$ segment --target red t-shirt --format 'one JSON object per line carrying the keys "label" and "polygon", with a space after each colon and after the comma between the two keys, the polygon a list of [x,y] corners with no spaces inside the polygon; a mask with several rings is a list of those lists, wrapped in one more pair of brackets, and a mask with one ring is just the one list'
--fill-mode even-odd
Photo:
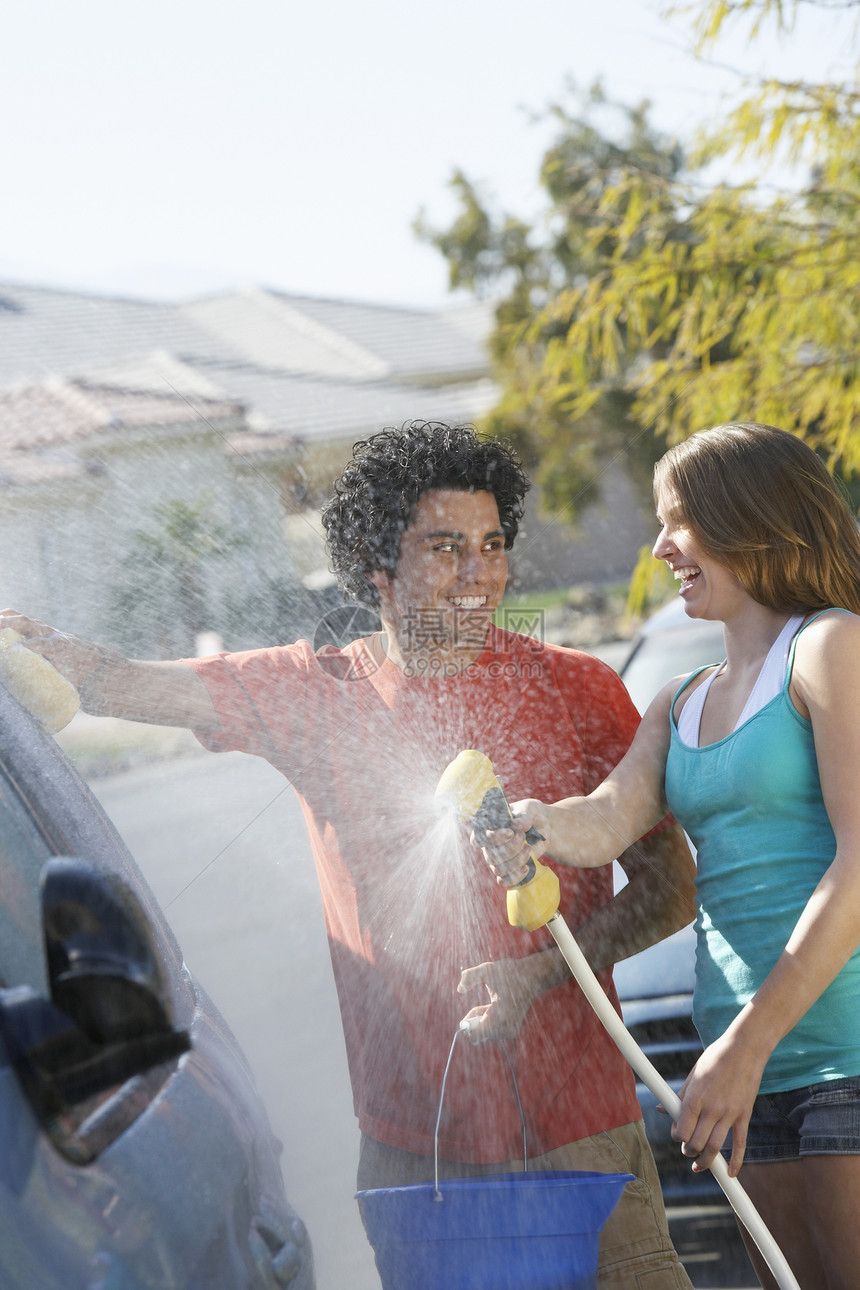
{"label": "red t-shirt", "polygon": [[[376,667],[363,642],[314,654],[309,642],[188,661],[209,688],[222,730],[198,737],[211,750],[242,750],[263,756],[285,774],[300,796],[315,858],[343,1023],[356,1112],[362,1132],[397,1148],[432,1156],[442,1077],[452,1039],[463,1014],[488,998],[456,992],[462,968],[491,960],[522,957],[555,943],[546,928],[532,934],[508,925],[503,894],[464,830],[455,840],[437,816],[433,795],[443,770],[467,747],[487,753],[511,801],[530,795],[548,801],[591,791],[627,750],[639,718],[616,673],[591,656],[492,628],[481,657],[463,673],[444,679],[408,677],[391,662]],[[517,1076],[531,1156],[640,1117],[630,1069],[572,980],[541,993],[532,1005],[516,1041],[507,1045]],[[490,1164],[522,1155],[522,1129],[506,1057],[498,1044],[458,1044],[449,1076],[439,1139],[441,1157]],[[613,896],[611,866],[587,871],[556,865],[561,884],[561,912],[573,931]],[[600,979],[618,1007],[609,969]]]}

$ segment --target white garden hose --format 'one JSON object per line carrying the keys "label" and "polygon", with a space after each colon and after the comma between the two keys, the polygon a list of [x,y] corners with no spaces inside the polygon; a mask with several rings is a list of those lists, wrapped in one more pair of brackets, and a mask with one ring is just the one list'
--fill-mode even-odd
{"label": "white garden hose", "polygon": [[[664,1107],[673,1120],[677,1120],[681,1110],[681,1100],[659,1073],[627,1030],[598,981],[561,914],[557,912],[546,924],[552,934],[575,979],[606,1030],[635,1072]],[[746,1230],[765,1259],[781,1290],[800,1290],[799,1285],[780,1249],[738,1180],[729,1176],[725,1159],[719,1153],[710,1165],[710,1169]]]}

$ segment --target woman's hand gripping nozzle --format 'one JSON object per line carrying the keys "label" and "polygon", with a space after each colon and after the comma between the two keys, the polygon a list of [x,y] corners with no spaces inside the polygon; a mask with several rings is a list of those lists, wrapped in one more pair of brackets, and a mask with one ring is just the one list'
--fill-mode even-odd
{"label": "woman's hand gripping nozzle", "polygon": [[[483,846],[488,831],[508,827],[512,814],[504,791],[487,756],[476,750],[463,750],[447,767],[440,779],[435,794],[435,799],[442,809],[452,812],[461,820],[471,822],[476,842]],[[534,931],[550,922],[558,913],[560,894],[559,882],[555,873],[530,855],[527,875],[519,884],[507,891],[507,917],[512,926]],[[541,835],[531,831],[524,836],[531,843],[541,840]]]}

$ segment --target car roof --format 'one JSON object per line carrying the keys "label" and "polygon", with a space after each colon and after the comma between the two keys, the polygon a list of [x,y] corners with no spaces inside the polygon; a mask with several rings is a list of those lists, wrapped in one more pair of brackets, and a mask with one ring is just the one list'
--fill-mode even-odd
{"label": "car roof", "polygon": [[626,657],[619,667],[619,672],[638,710],[643,713],[660,688],[674,676],[686,674],[699,667],[719,662],[725,657],[722,623],[710,620],[689,618],[686,613],[683,599],[677,597],[659,609],[646,620],[634,638]]}

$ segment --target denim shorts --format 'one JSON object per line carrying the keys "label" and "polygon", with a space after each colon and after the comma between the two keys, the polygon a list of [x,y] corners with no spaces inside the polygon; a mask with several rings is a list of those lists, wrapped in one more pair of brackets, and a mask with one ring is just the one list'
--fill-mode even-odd
{"label": "denim shorts", "polygon": [[[789,1091],[758,1095],[749,1124],[745,1163],[778,1162],[815,1154],[860,1154],[860,1076],[819,1083]],[[725,1147],[724,1154],[729,1156],[731,1148]]]}

